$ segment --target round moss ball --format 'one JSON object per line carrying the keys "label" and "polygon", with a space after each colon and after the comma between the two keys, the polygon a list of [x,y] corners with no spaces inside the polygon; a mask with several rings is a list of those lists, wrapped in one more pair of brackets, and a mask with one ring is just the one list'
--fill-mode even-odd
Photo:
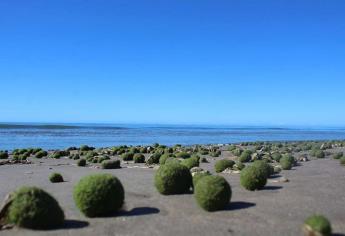
{"label": "round moss ball", "polygon": [[64,181],[63,176],[59,173],[52,173],[49,177],[50,182],[55,183],[65,182]]}
{"label": "round moss ball", "polygon": [[345,166],[345,156],[344,156],[340,158],[340,164],[344,166]]}
{"label": "round moss ball", "polygon": [[232,193],[231,188],[229,184],[223,177],[219,176],[205,176],[200,179],[195,186],[194,195],[197,202],[200,207],[207,211],[215,211],[224,209],[229,203],[231,198]]}
{"label": "round moss ball", "polygon": [[331,224],[330,223],[328,219],[321,215],[314,215],[310,217],[304,222],[303,230],[306,236],[312,235],[327,236],[331,236],[332,232]]}
{"label": "round moss ball", "polygon": [[190,172],[187,167],[176,162],[169,162],[164,165],[160,166],[156,173],[154,178],[155,186],[160,193],[164,195],[181,194],[189,192],[190,188],[192,185],[192,177]]}
{"label": "round moss ball", "polygon": [[135,153],[133,157],[134,163],[145,163],[145,156],[143,154],[137,153],[136,154]]}
{"label": "round moss ball", "polygon": [[293,163],[289,157],[287,156],[283,156],[280,160],[280,164],[282,169],[285,170],[290,170],[292,168],[293,164]]}
{"label": "round moss ball", "polygon": [[185,159],[180,163],[185,166],[189,169],[192,169],[194,167],[198,167],[199,165],[199,158],[195,156],[191,157],[187,159]]}
{"label": "round moss ball", "polygon": [[160,160],[161,154],[159,153],[154,153],[147,159],[146,164],[150,165],[154,164],[158,164]]}
{"label": "round moss ball", "polygon": [[283,156],[279,153],[277,152],[272,154],[272,159],[276,161],[277,162],[279,162],[282,157]]}
{"label": "round moss ball", "polygon": [[35,155],[35,157],[39,159],[44,157],[48,155],[48,152],[43,150],[38,151]]}
{"label": "round moss ball", "polygon": [[198,172],[193,175],[193,186],[195,187],[200,179],[206,176],[210,176],[211,174],[211,173],[207,171],[208,172]]}
{"label": "round moss ball", "polygon": [[267,179],[268,178],[273,174],[274,174],[274,168],[264,160],[257,160],[255,161],[254,161],[253,165],[255,166],[266,175]]}
{"label": "round moss ball", "polygon": [[11,202],[9,207],[7,211],[7,217],[8,223],[14,224],[20,227],[28,228],[33,229],[48,229],[57,228],[63,225],[64,221],[64,213],[56,200],[49,194],[43,190],[35,187],[22,187],[10,195]]}
{"label": "round moss ball", "polygon": [[117,169],[121,168],[121,164],[120,160],[103,160],[101,163],[102,169]]}
{"label": "round moss ball", "polygon": [[84,215],[88,217],[92,217],[105,216],[115,212],[121,208],[124,202],[124,189],[119,179],[109,174],[96,174],[88,176],[81,179],[77,185],[74,188],[73,196],[76,204],[79,209]]}
{"label": "round moss ball", "polygon": [[238,163],[237,161],[233,168],[240,171],[244,169],[245,168],[245,164],[241,163],[243,162],[238,161]]}
{"label": "round moss ball", "polygon": [[249,162],[251,159],[252,152],[250,150],[246,150],[242,152],[239,158],[239,161],[243,163],[244,162]]}
{"label": "round moss ball", "polygon": [[121,156],[121,158],[125,161],[132,161],[134,156],[134,153],[123,153]]}
{"label": "round moss ball", "polygon": [[241,172],[240,177],[240,182],[243,187],[248,190],[252,191],[261,189],[266,185],[267,181],[267,177],[265,173],[254,165],[253,165],[245,167]]}
{"label": "round moss ball", "polygon": [[179,158],[186,159],[191,157],[191,155],[189,153],[185,152],[178,152],[180,153],[176,153],[176,157]]}
{"label": "round moss ball", "polygon": [[84,159],[79,159],[77,162],[77,166],[83,167],[86,166],[86,160]]}
{"label": "round moss ball", "polygon": [[7,152],[1,151],[0,152],[0,159],[7,159],[9,156]]}
{"label": "round moss ball", "polygon": [[228,168],[232,168],[235,164],[235,162],[231,160],[225,159],[224,159],[217,161],[215,164],[215,171],[218,173],[222,172]]}
{"label": "round moss ball", "polygon": [[159,160],[159,164],[162,165],[164,165],[167,159],[171,157],[172,156],[168,153],[165,154],[161,155],[163,156],[160,156]]}

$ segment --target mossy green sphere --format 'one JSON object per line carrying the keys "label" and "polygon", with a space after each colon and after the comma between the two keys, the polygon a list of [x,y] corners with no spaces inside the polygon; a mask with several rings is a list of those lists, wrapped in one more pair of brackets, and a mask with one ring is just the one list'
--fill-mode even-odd
{"label": "mossy green sphere", "polygon": [[231,160],[225,159],[224,159],[217,161],[215,164],[215,171],[218,173],[222,172],[228,168],[232,168],[235,164],[235,162]]}
{"label": "mossy green sphere", "polygon": [[273,174],[274,174],[274,168],[264,160],[257,160],[255,161],[254,161],[253,165],[255,166],[266,175],[267,179],[268,178]]}
{"label": "mossy green sphere", "polygon": [[185,152],[178,152],[180,153],[176,153],[176,157],[179,158],[186,159],[191,157],[191,155],[189,153]]}
{"label": "mossy green sphere", "polygon": [[159,163],[160,165],[164,165],[167,159],[171,157],[172,156],[168,153],[161,155],[159,159]]}
{"label": "mossy green sphere", "polygon": [[330,223],[328,219],[321,215],[314,215],[310,217],[304,222],[303,230],[305,235],[307,236],[311,235],[326,236],[331,236],[332,232],[331,224]]}
{"label": "mossy green sphere", "polygon": [[282,169],[285,170],[290,170],[292,168],[293,164],[293,163],[289,157],[287,156],[283,156],[280,160],[280,164]]}
{"label": "mossy green sphere", "polygon": [[224,209],[229,203],[231,198],[232,193],[231,188],[229,184],[223,177],[219,176],[205,176],[200,179],[195,186],[194,195],[197,202],[200,207],[207,211],[215,211]]}
{"label": "mossy green sphere", "polygon": [[191,157],[187,159],[185,159],[180,163],[185,166],[189,169],[192,169],[194,167],[198,167],[199,165],[199,158],[195,156]]}
{"label": "mossy green sphere", "polygon": [[345,166],[345,156],[344,156],[340,158],[340,164],[344,166]]}
{"label": "mossy green sphere", "polygon": [[103,170],[104,169],[117,169],[121,168],[121,164],[120,160],[103,160],[101,164]]}
{"label": "mossy green sphere", "polygon": [[77,166],[83,167],[86,166],[87,162],[86,164],[86,159],[79,159],[77,162]]}
{"label": "mossy green sphere", "polygon": [[235,169],[239,171],[243,170],[245,168],[245,164],[242,164],[244,163],[237,161],[239,162],[235,162],[237,163],[232,167]]}
{"label": "mossy green sphere", "polygon": [[198,172],[194,174],[193,177],[193,186],[195,187],[199,180],[204,177],[206,176],[210,176],[212,174],[209,172]]}
{"label": "mossy green sphere", "polygon": [[10,195],[11,202],[6,214],[8,223],[14,224],[20,227],[34,229],[48,229],[57,228],[63,225],[64,221],[64,213],[56,200],[49,194],[43,190],[35,187],[22,187]]}
{"label": "mossy green sphere", "polygon": [[50,182],[55,183],[65,182],[64,181],[63,176],[59,173],[52,173],[49,177]]}
{"label": "mossy green sphere", "polygon": [[265,173],[254,165],[253,165],[245,167],[241,172],[240,177],[240,182],[243,187],[248,190],[252,191],[261,189],[266,185],[267,181],[267,177]]}
{"label": "mossy green sphere", "polygon": [[135,153],[133,157],[134,163],[145,163],[145,156],[143,154],[137,153],[136,154]]}
{"label": "mossy green sphere", "polygon": [[156,173],[154,178],[155,186],[160,193],[164,195],[181,194],[189,192],[190,188],[192,185],[192,177],[190,172],[187,167],[176,162],[169,162],[164,165],[160,166]]}
{"label": "mossy green sphere", "polygon": [[95,174],[93,175],[87,176],[81,179],[74,189],[73,196],[76,204],[79,209],[85,216],[90,217],[106,216],[115,212],[121,208],[124,202],[125,195],[123,186],[118,178],[109,174]]}
{"label": "mossy green sphere", "polygon": [[133,161],[134,153],[123,153],[121,156],[121,157],[123,160],[124,161]]}
{"label": "mossy green sphere", "polygon": [[48,152],[43,150],[38,151],[35,155],[35,157],[39,159],[44,157],[48,155]]}
{"label": "mossy green sphere", "polygon": [[252,152],[250,150],[246,150],[242,152],[239,158],[239,161],[243,163],[244,162],[249,162],[251,159]]}

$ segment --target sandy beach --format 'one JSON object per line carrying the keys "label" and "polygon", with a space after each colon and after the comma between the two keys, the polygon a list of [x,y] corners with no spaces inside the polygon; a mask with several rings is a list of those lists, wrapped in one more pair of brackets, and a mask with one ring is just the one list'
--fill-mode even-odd
{"label": "sandy beach", "polygon": [[[332,223],[333,231],[339,236],[345,234],[345,213],[343,204],[345,199],[345,170],[338,161],[328,157],[321,159],[310,158],[308,162],[300,162],[291,170],[283,171],[269,179],[265,188],[259,191],[251,192],[246,190],[240,186],[238,173],[220,173],[231,184],[233,195],[230,203],[225,210],[209,213],[198,207],[192,194],[165,196],[159,194],[154,186],[154,175],[157,168],[149,168],[144,164],[121,161],[122,169],[106,170],[100,169],[98,164],[91,164],[86,167],[77,167],[76,161],[65,158],[58,159],[46,158],[39,159],[30,157],[31,164],[0,165],[0,198],[3,199],[9,193],[21,186],[36,186],[44,189],[55,197],[65,212],[66,220],[64,227],[56,230],[40,231],[14,228],[14,229],[0,231],[0,235],[301,235],[301,226],[306,218],[315,213],[320,213],[328,217]],[[72,196],[73,188],[80,178],[93,173],[109,173],[119,177],[125,189],[125,204],[122,211],[110,217],[100,218],[85,218],[76,207]],[[205,156],[210,163],[201,163],[200,167],[213,173],[215,160],[224,159],[237,159],[226,147],[222,147],[222,153],[220,157]],[[48,176],[54,172],[59,172],[64,176],[65,182],[54,184],[49,182]],[[331,152],[345,151],[342,147],[327,150]],[[290,182],[283,182],[281,178],[286,178]]]}

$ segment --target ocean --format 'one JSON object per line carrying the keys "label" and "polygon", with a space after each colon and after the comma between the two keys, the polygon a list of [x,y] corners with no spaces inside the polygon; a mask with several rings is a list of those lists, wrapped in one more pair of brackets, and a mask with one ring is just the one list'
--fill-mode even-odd
{"label": "ocean", "polygon": [[242,126],[217,126],[195,125],[161,125],[115,124],[111,125],[107,124],[49,124],[27,123],[0,123],[0,150],[11,150],[18,148],[40,147],[46,149],[61,149],[73,146],[78,146],[85,144],[96,147],[107,147],[121,145],[146,145],[157,143],[168,145],[180,144],[184,145],[203,144],[216,144],[235,143],[247,141],[287,141],[310,140],[345,140],[345,127],[288,127]]}

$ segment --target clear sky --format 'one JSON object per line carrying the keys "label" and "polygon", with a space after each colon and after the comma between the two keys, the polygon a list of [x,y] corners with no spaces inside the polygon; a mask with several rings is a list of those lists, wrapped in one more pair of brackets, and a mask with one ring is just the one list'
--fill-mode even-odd
{"label": "clear sky", "polygon": [[61,122],[167,123],[259,125],[263,124],[286,125],[345,125],[345,0],[265,0],[261,1],[201,0],[195,1],[105,0],[34,0],[0,0],[0,121]]}

